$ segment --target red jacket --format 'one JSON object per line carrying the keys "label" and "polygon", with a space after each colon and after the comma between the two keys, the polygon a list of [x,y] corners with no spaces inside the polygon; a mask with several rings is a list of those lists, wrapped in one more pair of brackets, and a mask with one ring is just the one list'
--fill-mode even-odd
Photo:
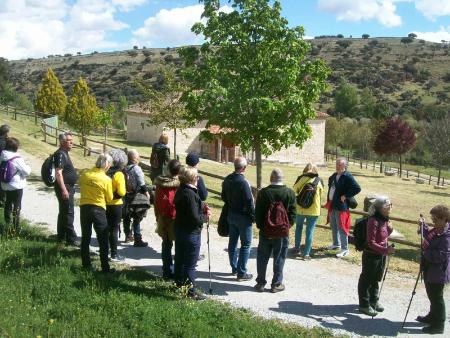
{"label": "red jacket", "polygon": [[373,216],[369,217],[367,225],[367,234],[366,241],[369,251],[373,252],[380,255],[387,255],[388,237],[393,231],[392,227],[389,227],[389,221],[380,219]]}

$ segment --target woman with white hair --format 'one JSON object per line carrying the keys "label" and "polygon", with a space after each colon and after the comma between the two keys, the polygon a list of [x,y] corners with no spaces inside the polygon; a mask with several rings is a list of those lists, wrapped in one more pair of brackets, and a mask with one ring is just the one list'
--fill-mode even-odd
{"label": "woman with white hair", "polygon": [[112,165],[107,172],[107,174],[112,180],[113,196],[113,200],[106,205],[106,215],[108,224],[109,240],[110,252],[112,261],[122,261],[124,258],[117,253],[117,248],[120,224],[122,219],[123,199],[126,193],[126,185],[125,176],[123,171],[128,159],[126,153],[120,149],[112,149],[109,153],[113,160]]}
{"label": "woman with white hair", "polygon": [[386,261],[386,256],[394,253],[396,249],[392,246],[388,246],[388,236],[392,233],[393,229],[389,220],[389,216],[391,211],[392,205],[387,196],[378,196],[369,210],[369,217],[367,222],[366,245],[362,255],[362,271],[358,283],[359,311],[372,317],[385,310],[378,301],[379,291],[379,281],[381,281]]}
{"label": "woman with white hair", "polygon": [[106,204],[111,202],[113,199],[112,180],[106,174],[113,161],[110,155],[101,153],[98,157],[94,168],[87,170],[80,176],[79,184],[80,188],[80,219],[82,236],[81,245],[81,252],[82,266],[86,269],[93,271],[94,269],[91,264],[89,248],[92,232],[92,225],[96,233],[100,251],[100,257],[102,272],[105,273],[115,272],[110,267],[108,261],[108,225],[106,217]]}

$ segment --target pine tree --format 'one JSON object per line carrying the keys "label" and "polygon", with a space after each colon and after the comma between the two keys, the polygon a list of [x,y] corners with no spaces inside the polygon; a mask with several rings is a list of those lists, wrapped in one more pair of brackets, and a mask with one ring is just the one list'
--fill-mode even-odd
{"label": "pine tree", "polygon": [[38,91],[35,105],[35,109],[39,111],[63,117],[66,109],[67,103],[67,98],[63,88],[60,83],[57,77],[54,73],[50,67],[46,74]]}
{"label": "pine tree", "polygon": [[85,80],[81,79],[75,84],[72,95],[68,103],[65,116],[66,121],[77,131],[83,136],[87,136],[94,129],[101,125],[101,113],[96,103],[95,97],[89,93],[89,88]]}

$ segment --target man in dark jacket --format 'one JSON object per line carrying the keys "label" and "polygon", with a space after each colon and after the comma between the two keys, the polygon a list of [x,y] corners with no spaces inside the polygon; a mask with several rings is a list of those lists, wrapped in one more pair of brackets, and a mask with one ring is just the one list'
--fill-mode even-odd
{"label": "man in dark jacket", "polygon": [[150,159],[151,170],[150,175],[152,182],[154,182],[155,178],[160,175],[168,175],[169,173],[167,169],[168,164],[170,160],[170,148],[167,146],[168,142],[168,136],[165,132],[160,137],[158,142],[153,145],[151,154]]}
{"label": "man in dark jacket", "polygon": [[[250,185],[244,176],[244,174],[247,164],[245,157],[237,157],[234,161],[235,171],[226,177],[222,185],[222,191],[221,195],[222,199],[228,206],[228,212],[227,219],[229,226],[229,238],[228,251],[229,259],[232,270],[232,274],[237,274],[237,281],[251,280],[253,275],[247,272],[247,262],[250,252],[252,237],[252,223],[254,220],[254,203]],[[238,258],[237,247],[237,243],[240,237],[241,245]]]}
{"label": "man in dark jacket", "polygon": [[288,249],[289,240],[288,236],[276,238],[267,238],[264,232],[266,224],[266,216],[270,207],[273,202],[282,202],[291,226],[293,225],[296,215],[296,203],[294,191],[283,184],[283,174],[281,170],[277,168],[272,171],[270,178],[271,184],[259,192],[257,197],[255,209],[256,226],[260,231],[257,255],[257,271],[258,275],[256,279],[257,283],[255,286],[255,290],[262,293],[266,284],[266,272],[269,259],[273,252],[273,277],[271,285],[271,292],[274,293],[282,291],[286,288],[283,283],[283,269]]}
{"label": "man in dark jacket", "polygon": [[328,184],[329,188],[327,197],[328,215],[327,217],[330,223],[332,231],[333,244],[328,247],[328,249],[340,249],[340,253],[337,253],[336,257],[341,258],[346,256],[349,254],[348,245],[348,236],[351,224],[349,209],[349,199],[358,194],[362,190],[350,172],[346,171],[347,162],[345,158],[338,158],[336,161],[336,172],[329,177]]}
{"label": "man in dark jacket", "polygon": [[57,234],[58,240],[62,242],[65,241],[69,245],[79,245],[74,228],[74,202],[75,184],[78,179],[78,175],[71,161],[69,154],[73,146],[73,135],[69,132],[64,132],[59,135],[60,148],[54,153],[53,158],[56,171],[56,181],[54,186],[54,190],[59,204],[59,210],[57,224]]}

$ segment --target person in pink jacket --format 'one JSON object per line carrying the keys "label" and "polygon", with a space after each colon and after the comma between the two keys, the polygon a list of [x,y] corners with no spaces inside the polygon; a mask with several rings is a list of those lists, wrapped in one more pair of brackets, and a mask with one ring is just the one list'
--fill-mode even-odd
{"label": "person in pink jacket", "polygon": [[386,256],[395,252],[395,248],[388,245],[388,238],[393,230],[389,217],[392,205],[389,199],[384,196],[378,196],[369,211],[369,217],[367,222],[366,245],[362,255],[362,270],[358,283],[359,311],[372,317],[385,310],[378,301],[379,293],[379,281],[381,281],[386,262]]}

